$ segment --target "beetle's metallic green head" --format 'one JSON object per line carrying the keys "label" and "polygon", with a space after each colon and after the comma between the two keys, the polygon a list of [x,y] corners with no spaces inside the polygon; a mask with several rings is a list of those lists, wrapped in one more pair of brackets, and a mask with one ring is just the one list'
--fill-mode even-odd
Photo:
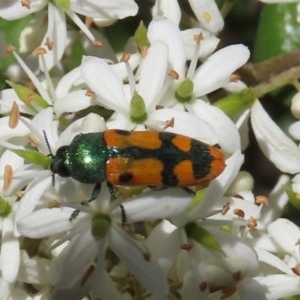
{"label": "beetle's metallic green head", "polygon": [[63,177],[70,177],[81,182],[88,183],[96,183],[106,180],[107,147],[105,142],[104,142],[102,133],[89,133],[87,134],[80,134],[75,137],[69,146],[63,146],[58,149],[56,155],[54,156],[50,167],[53,174],[57,174]]}

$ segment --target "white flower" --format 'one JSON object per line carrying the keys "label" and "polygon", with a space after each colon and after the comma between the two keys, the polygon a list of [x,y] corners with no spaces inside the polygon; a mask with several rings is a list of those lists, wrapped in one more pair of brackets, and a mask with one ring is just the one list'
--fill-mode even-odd
{"label": "white flower", "polygon": [[257,140],[261,148],[264,153],[275,165],[278,168],[282,171],[287,173],[294,174],[300,172],[300,151],[296,144],[290,139],[268,115],[263,108],[259,101],[256,101],[252,107],[251,112],[251,123]]}
{"label": "white flower", "polygon": [[[46,65],[48,70],[57,64],[58,64],[63,55],[66,45],[66,41],[67,33],[65,13],[69,16],[78,27],[96,44],[98,44],[91,32],[77,15],[76,13],[89,17],[97,18],[101,21],[107,23],[108,21],[112,22],[126,17],[134,15],[137,13],[138,7],[134,1],[130,0],[116,0],[112,6],[109,1],[105,0],[100,1],[86,0],[82,1],[72,0],[67,3],[56,1],[57,6],[46,0],[30,1],[27,7],[23,6],[21,1],[13,0],[11,4],[1,6],[0,11],[0,16],[5,19],[10,20],[18,19],[30,15],[43,9],[48,3],[48,11],[47,18],[48,22],[47,31],[40,45],[48,52],[45,55]],[[45,71],[45,64],[44,66],[40,60],[40,68]]]}
{"label": "white flower", "polygon": [[[137,278],[146,289],[155,295],[163,296],[167,294],[168,290],[167,282],[163,272],[157,264],[145,259],[146,252],[138,243],[122,230],[119,226],[122,221],[122,210],[118,205],[119,202],[110,202],[110,192],[103,184],[99,198],[87,207],[76,206],[82,210],[75,220],[69,221],[73,210],[65,207],[48,209],[48,208],[37,210],[18,221],[18,230],[25,236],[33,238],[39,238],[55,236],[61,236],[62,242],[66,240],[70,241],[60,254],[54,259],[51,272],[55,289],[54,294],[56,298],[63,298],[66,294],[75,296],[77,293],[82,294],[91,292],[100,299],[115,299],[114,295],[120,298],[121,294],[117,291],[116,286],[106,273],[105,267],[105,253],[108,246],[121,260],[124,267]],[[99,282],[102,287],[103,288],[99,288]]]}
{"label": "white flower", "polygon": [[299,262],[300,262],[299,249],[299,228],[292,222],[286,219],[279,218],[268,225],[269,238],[273,241],[275,247],[272,250],[273,254],[262,249],[256,249],[259,256],[259,259],[262,264],[260,270],[260,275],[255,278],[266,288],[266,293],[267,299],[280,299],[297,295],[300,293]]}
{"label": "white flower", "polygon": [[[169,59],[173,70],[177,75],[172,84],[168,88],[163,96],[161,104],[181,110],[185,109],[207,122],[213,127],[218,136],[218,143],[225,152],[231,154],[240,149],[240,138],[235,124],[222,112],[218,109],[207,104],[206,94],[222,87],[226,87],[230,82],[230,76],[234,71],[248,60],[250,53],[248,49],[242,45],[232,45],[220,50],[208,57],[200,67],[195,71],[196,65],[199,55],[199,47],[207,48],[204,35],[204,40],[199,42],[194,41],[194,54],[188,70],[186,73],[186,66],[187,58],[184,47],[183,41],[178,28],[175,24],[166,19],[155,19],[149,24],[148,33],[149,40],[153,43],[159,41],[167,44],[169,51]],[[197,34],[201,34],[200,30]]]}
{"label": "white flower", "polygon": [[[159,130],[165,130],[180,133],[213,144],[218,142],[215,134],[211,127],[211,125],[188,113],[166,108],[155,109],[166,87],[168,81],[167,74],[167,48],[163,43],[158,42],[151,45],[147,52],[147,54],[141,64],[139,72],[139,81],[136,87],[132,74],[128,74],[129,80],[129,85],[123,84],[121,79],[110,65],[109,66],[105,60],[94,57],[84,57],[81,68],[83,77],[87,84],[97,96],[97,102],[107,108],[116,111],[107,122],[108,128],[116,128],[130,130],[134,129],[143,131],[146,127]],[[171,120],[174,124],[168,125]]]}
{"label": "white flower", "polygon": [[[15,101],[18,106],[20,112],[28,114],[33,116],[37,113],[50,106],[53,106],[56,119],[58,119],[63,113],[74,113],[84,109],[94,104],[93,98],[87,94],[87,89],[82,88],[82,80],[79,68],[74,69],[60,78],[55,87],[47,70],[45,72],[45,81],[41,81],[32,71],[15,51],[12,52],[21,67],[32,82],[37,90],[37,94],[27,89],[26,93],[22,90],[26,87],[17,87],[13,90],[11,89],[3,90],[0,95],[2,99],[0,107],[0,113],[7,113],[11,111]],[[40,58],[42,63],[45,65],[44,55],[41,55]],[[16,93],[22,94],[23,91],[23,97],[21,100]],[[17,125],[22,128],[23,128],[21,123]]]}
{"label": "white flower", "polygon": [[[183,299],[210,299],[210,292],[217,297],[225,296],[227,287],[235,286],[236,290],[235,296],[245,300],[246,294],[251,300],[255,295],[259,299],[265,299],[263,287],[252,277],[258,272],[258,259],[254,249],[234,234],[226,233],[218,229],[223,225],[232,227],[232,232],[238,232],[239,228],[246,226],[247,219],[257,212],[257,207],[254,202],[231,198],[222,198],[225,192],[237,173],[242,160],[241,155],[237,153],[226,161],[227,167],[221,175],[211,183],[204,195],[204,197],[198,205],[190,207],[184,212],[179,215],[171,217],[172,222],[165,220],[157,225],[151,232],[147,242],[153,258],[175,282],[179,280],[183,284],[180,293]],[[201,240],[201,234],[218,242],[219,250],[202,245],[203,241],[199,242],[196,237]],[[244,218],[239,218],[233,212],[238,209],[245,212]],[[223,215],[222,208],[229,199],[229,211]],[[197,235],[196,231],[202,228]]]}
{"label": "white flower", "polygon": [[[300,190],[299,185],[300,161],[300,149],[281,129],[269,116],[260,103],[257,100],[252,107],[251,112],[251,122],[254,133],[260,147],[266,156],[277,168],[283,172],[296,175],[293,179],[292,186],[293,191],[298,194]],[[295,129],[299,129],[299,123],[297,122],[292,124],[291,129],[294,133]]]}
{"label": "white flower", "polygon": [[[199,23],[199,26],[215,34],[222,30],[224,25],[224,21],[222,16],[215,1],[209,0],[189,0],[189,4]],[[156,0],[153,9],[153,15],[158,16],[162,16],[167,18],[177,24],[179,24],[181,17],[181,13],[180,8],[177,1],[160,0]]]}

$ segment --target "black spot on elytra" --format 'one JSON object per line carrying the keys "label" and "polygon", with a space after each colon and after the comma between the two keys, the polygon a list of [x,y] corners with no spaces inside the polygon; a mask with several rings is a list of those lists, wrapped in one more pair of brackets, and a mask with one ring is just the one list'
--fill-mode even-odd
{"label": "black spot on elytra", "polygon": [[125,172],[120,175],[119,176],[118,181],[121,183],[127,183],[131,181],[133,177],[133,174],[130,172]]}
{"label": "black spot on elytra", "polygon": [[[204,144],[196,140],[191,139],[190,151],[186,152],[177,147],[173,142],[173,140],[176,136],[176,134],[165,132],[158,132],[158,136],[162,143],[161,147],[155,149],[151,149],[135,146],[129,146],[123,149],[113,148],[113,147],[109,149],[109,157],[126,157],[135,160],[145,159],[149,158],[149,159],[153,158],[158,160],[164,165],[161,173],[162,185],[165,186],[178,186],[179,180],[177,176],[174,172],[174,169],[179,163],[187,160],[192,162],[192,170],[194,178],[198,180],[206,176],[210,172],[211,164],[213,157],[211,156],[209,148]],[[119,182],[125,184],[130,182],[133,178],[133,173],[129,172],[124,172],[119,177]],[[125,136],[131,134],[131,131],[116,130],[116,132]],[[145,170],[146,174],[147,170]]]}

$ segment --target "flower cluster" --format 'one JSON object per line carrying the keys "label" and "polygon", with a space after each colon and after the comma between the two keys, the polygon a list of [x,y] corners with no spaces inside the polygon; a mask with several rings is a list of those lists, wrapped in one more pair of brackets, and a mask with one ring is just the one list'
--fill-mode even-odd
{"label": "flower cluster", "polygon": [[[250,51],[244,44],[221,45],[218,35],[225,25],[222,13],[214,0],[188,0],[193,15],[193,26],[181,30],[181,9],[177,1],[157,0],[151,10],[151,19],[146,27],[142,22],[120,52],[115,51],[103,33],[105,27],[138,13],[138,5],[132,0],[101,1],[55,0],[20,0],[0,3],[0,17],[6,20],[26,20],[18,38],[19,49],[7,44],[6,49],[15,60],[6,70],[7,84],[0,93],[0,223],[0,299],[239,299],[276,299],[300,294],[299,262],[300,258],[298,250],[300,231],[296,225],[287,219],[280,218],[289,199],[299,195],[300,152],[298,147],[272,120],[253,94],[250,105],[245,105],[233,116],[222,109],[224,101],[213,101],[213,95],[221,91],[231,96],[247,94],[250,90],[235,72],[249,61]],[[90,184],[79,181],[65,166],[80,159],[76,156],[58,156],[80,134],[101,133],[110,130],[168,132],[188,137],[219,148],[223,154],[226,166],[221,174],[211,180],[207,186],[181,186],[180,182],[172,187],[131,185],[112,186],[104,180]],[[250,142],[245,137],[249,118],[256,138],[264,153],[282,172],[295,175],[291,180],[288,175],[282,175],[267,196],[254,193],[254,179],[250,173],[241,169],[244,162],[243,152]],[[150,159],[148,164],[154,171],[139,167],[140,176],[159,176],[160,172]],[[299,95],[295,95],[292,106],[293,114],[298,117]],[[298,122],[290,126],[294,138],[299,140]],[[151,141],[141,139],[137,143],[153,146]],[[99,150],[99,160],[106,160],[105,154]],[[96,170],[102,174],[107,178],[106,170]],[[77,57],[75,65],[71,66],[73,56]],[[159,157],[165,165],[169,160]]]}

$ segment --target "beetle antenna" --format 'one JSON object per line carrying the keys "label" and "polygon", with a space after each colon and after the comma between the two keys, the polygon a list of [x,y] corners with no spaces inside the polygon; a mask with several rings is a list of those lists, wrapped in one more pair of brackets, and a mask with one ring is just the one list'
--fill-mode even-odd
{"label": "beetle antenna", "polygon": [[47,147],[49,151],[49,156],[51,156],[51,158],[54,158],[54,156],[51,150],[48,138],[47,137],[45,130],[41,131],[43,132],[44,137]]}
{"label": "beetle antenna", "polygon": [[[55,157],[52,152],[50,146],[49,141],[46,134],[45,130],[41,131],[43,132],[44,137],[47,147],[49,151],[49,155],[47,156],[49,156],[53,159]],[[53,171],[52,174],[52,185],[55,186],[55,175]]]}

